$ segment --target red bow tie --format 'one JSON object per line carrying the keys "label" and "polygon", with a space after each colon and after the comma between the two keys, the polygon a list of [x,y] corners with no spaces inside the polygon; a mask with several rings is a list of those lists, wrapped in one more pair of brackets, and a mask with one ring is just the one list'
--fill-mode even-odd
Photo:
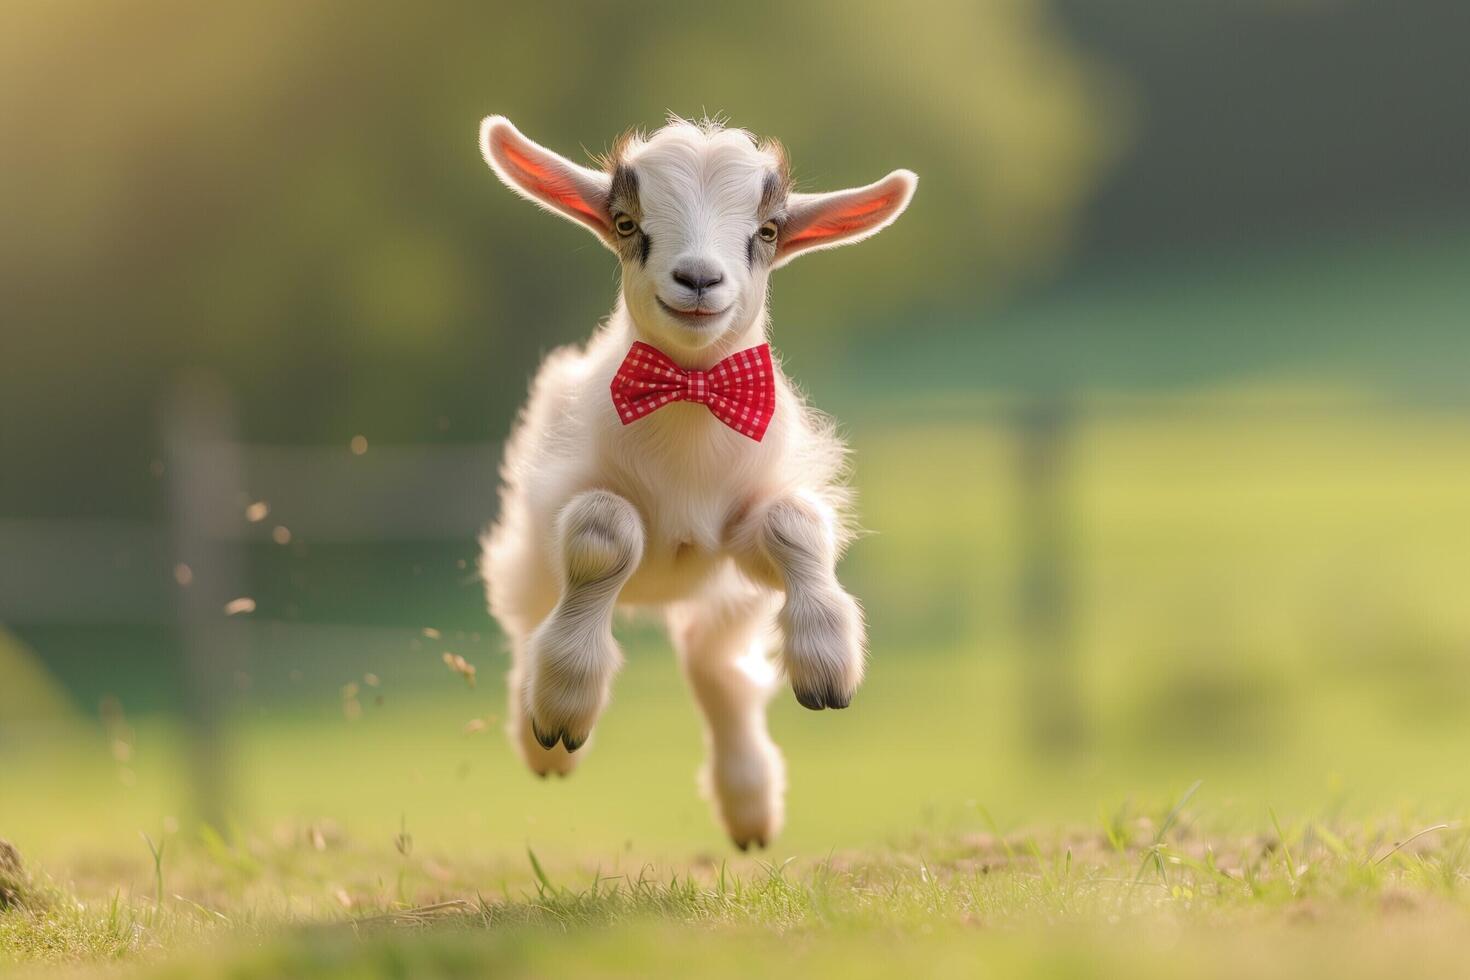
{"label": "red bow tie", "polygon": [[774,414],[776,396],[770,346],[766,344],[740,351],[720,361],[707,371],[682,369],[664,353],[644,342],[635,342],[619,368],[610,386],[612,399],[621,421],[625,425],[643,418],[670,402],[687,401],[703,404],[724,424],[757,442],[761,441]]}

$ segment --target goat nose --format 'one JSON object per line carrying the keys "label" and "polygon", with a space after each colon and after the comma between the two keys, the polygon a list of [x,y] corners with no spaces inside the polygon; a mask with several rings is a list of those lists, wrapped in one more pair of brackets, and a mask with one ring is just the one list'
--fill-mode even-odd
{"label": "goat nose", "polygon": [[688,289],[698,292],[715,286],[722,282],[724,277],[712,263],[701,261],[682,262],[672,271],[672,277],[676,283]]}

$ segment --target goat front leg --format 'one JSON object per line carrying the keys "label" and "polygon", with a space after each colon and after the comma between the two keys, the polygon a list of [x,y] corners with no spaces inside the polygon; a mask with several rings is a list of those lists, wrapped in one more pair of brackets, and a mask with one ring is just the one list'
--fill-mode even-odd
{"label": "goat front leg", "polygon": [[610,682],[622,659],[610,628],[618,594],[641,562],[645,534],[637,511],[627,500],[607,491],[595,490],[577,495],[562,510],[556,519],[555,542],[562,583],[561,597],[548,617],[531,634],[527,643],[523,699],[535,739],[548,750],[560,741],[570,753],[585,743],[608,698]]}
{"label": "goat front leg", "polygon": [[777,617],[784,637],[783,663],[799,703],[812,710],[847,708],[863,677],[865,652],[865,632],[861,607],[836,579],[837,538],[835,517],[827,506],[814,498],[793,495],[756,507],[735,526],[732,541],[739,566],[753,579],[785,592],[785,602]]}

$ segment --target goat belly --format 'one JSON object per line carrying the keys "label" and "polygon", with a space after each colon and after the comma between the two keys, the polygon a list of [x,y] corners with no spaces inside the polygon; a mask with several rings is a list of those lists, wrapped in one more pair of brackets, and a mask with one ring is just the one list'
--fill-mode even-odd
{"label": "goat belly", "polygon": [[630,605],[651,605],[679,601],[697,595],[724,558],[716,552],[701,548],[691,543],[660,542],[655,546],[646,548],[642,561],[637,570],[624,586],[619,596],[619,603]]}

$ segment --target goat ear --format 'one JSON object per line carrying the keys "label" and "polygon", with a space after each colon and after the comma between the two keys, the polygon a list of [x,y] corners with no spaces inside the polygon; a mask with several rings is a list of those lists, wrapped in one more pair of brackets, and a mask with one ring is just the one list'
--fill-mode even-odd
{"label": "goat ear", "polygon": [[775,266],[779,267],[797,255],[807,251],[834,247],[870,237],[890,224],[906,209],[917,187],[917,176],[909,170],[896,170],[877,182],[863,187],[820,194],[795,193],[790,196],[787,216],[777,248]]}
{"label": "goat ear", "polygon": [[488,165],[508,187],[540,206],[583,224],[604,238],[609,236],[611,219],[605,210],[610,188],[610,178],[604,173],[581,166],[526,138],[509,120],[502,116],[489,116],[482,121],[480,132],[481,151]]}

